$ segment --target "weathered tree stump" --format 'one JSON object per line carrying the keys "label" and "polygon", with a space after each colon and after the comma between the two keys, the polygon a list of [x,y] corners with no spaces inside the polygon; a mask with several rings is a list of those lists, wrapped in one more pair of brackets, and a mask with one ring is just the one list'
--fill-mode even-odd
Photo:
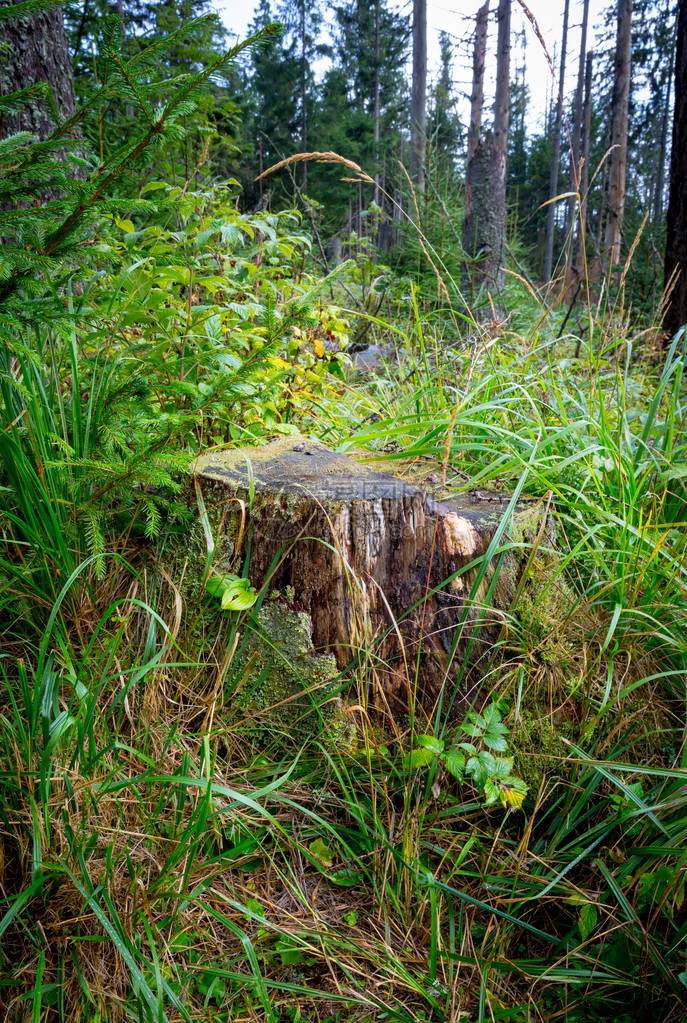
{"label": "weathered tree stump", "polygon": [[523,502],[514,508],[507,530],[493,551],[490,547],[510,501],[498,495],[452,496],[440,500],[415,483],[371,469],[304,438],[287,437],[256,448],[211,452],[200,457],[194,466],[195,484],[203,498],[206,533],[210,522],[216,538],[214,565],[220,572],[239,570],[249,549],[251,584],[288,594],[294,609],[307,612],[312,621],[315,650],[333,653],[340,668],[364,661],[372,702],[381,710],[397,711],[414,703],[429,713],[443,686],[461,676],[466,687],[484,672],[479,667],[502,628],[504,611],[510,606],[532,543],[547,524],[540,504]]}

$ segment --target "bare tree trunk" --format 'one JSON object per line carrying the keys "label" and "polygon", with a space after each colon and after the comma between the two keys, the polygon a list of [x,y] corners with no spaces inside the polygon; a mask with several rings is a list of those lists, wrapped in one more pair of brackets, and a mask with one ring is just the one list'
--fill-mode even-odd
{"label": "bare tree trunk", "polygon": [[[575,96],[573,117],[572,158],[569,191],[579,193],[580,181],[580,151],[583,123],[583,98],[585,82],[585,70],[589,5],[589,0],[584,1],[577,83]],[[568,251],[568,258],[571,259],[574,248],[574,239],[576,228],[577,199],[573,197],[569,200],[567,220],[572,233],[571,242]]]}
{"label": "bare tree trunk", "polygon": [[379,180],[379,163],[380,123],[380,56],[381,52],[379,0],[375,2],[375,27],[374,50],[375,61],[374,76],[374,132],[375,154],[374,197],[375,204],[379,204],[380,195]]}
{"label": "bare tree trunk", "polygon": [[487,0],[477,13],[473,57],[473,72],[470,117],[467,146],[467,164],[475,154],[480,135],[482,118],[484,73],[489,7],[489,0]]}
{"label": "bare tree trunk", "polygon": [[[75,112],[75,101],[72,64],[64,27],[61,7],[52,7],[39,12],[9,19],[1,23],[0,42],[3,51],[0,66],[0,93],[5,95],[36,83],[45,82],[50,86],[58,110],[65,119]],[[0,118],[0,138],[20,131],[28,131],[43,139],[56,128],[47,104],[33,99],[14,114],[4,113]],[[0,0],[1,6],[8,6],[7,0]]]}
{"label": "bare tree trunk", "polygon": [[[557,102],[553,136],[552,155],[549,195],[549,200],[557,196],[561,141],[561,132],[567,48],[567,39],[569,15],[569,0],[565,0]],[[547,221],[543,275],[545,281],[549,281],[552,275],[556,204],[550,201],[547,210]]]}
{"label": "bare tree trunk", "polygon": [[[306,0],[300,0],[300,31],[301,53],[301,152],[307,152],[307,74],[306,51],[307,47],[306,34]],[[302,160],[302,188],[307,189],[307,160]]]}
{"label": "bare tree trunk", "polygon": [[625,198],[627,155],[627,139],[630,87],[632,0],[618,0],[614,85],[612,105],[611,152],[609,166],[608,206],[604,247],[609,271],[619,261],[621,245]]}
{"label": "bare tree trunk", "polygon": [[510,0],[500,0],[498,12],[497,60],[496,77],[496,88],[494,112],[494,140],[501,163],[499,171],[505,187],[505,176],[510,98],[510,29],[511,11]]}
{"label": "bare tree trunk", "polygon": [[496,168],[494,202],[498,227],[497,250],[494,254],[497,259],[495,278],[497,291],[501,291],[505,285],[505,261],[506,197],[506,170],[510,99],[511,0],[500,0],[498,11],[496,86],[494,114],[494,144],[497,163]]}
{"label": "bare tree trunk", "polygon": [[[660,133],[658,143],[657,173],[653,201],[653,223],[657,226],[663,215],[663,202],[665,183],[665,169],[669,118],[672,84],[672,68],[674,61],[674,40],[670,52],[670,64],[666,76],[667,80],[665,92],[665,98],[661,121]],[[669,16],[670,10],[665,13]]]}
{"label": "bare tree trunk", "polygon": [[419,191],[424,191],[424,172],[426,152],[426,89],[427,67],[427,15],[426,0],[413,0],[413,67],[411,109],[411,142],[410,165],[411,178]]}
{"label": "bare tree trunk", "polygon": [[580,222],[576,248],[575,265],[579,273],[583,271],[584,263],[588,204],[589,170],[591,123],[591,95],[593,64],[593,54],[590,50],[586,57],[586,68],[584,102],[582,117],[583,126],[581,156],[579,173],[580,177],[579,186],[579,192],[581,200],[580,209]]}
{"label": "bare tree trunk", "polygon": [[[464,267],[463,288],[469,296],[469,306],[473,306],[475,296],[483,285],[491,295],[496,295],[503,290],[505,283],[504,251],[505,247],[505,198],[507,145],[510,87],[510,0],[500,0],[498,12],[496,91],[494,110],[494,133],[488,132],[483,138],[477,132],[477,142],[467,165],[465,218],[463,225],[463,248],[472,261]],[[480,42],[479,33],[476,37],[476,49]],[[476,58],[475,67],[480,66]]]}
{"label": "bare tree trunk", "polygon": [[687,321],[687,190],[684,185],[687,180],[687,0],[679,0],[677,20],[677,35],[675,65],[675,97],[669,184],[670,189],[667,216],[665,267],[665,286],[674,285],[668,301],[664,324],[670,336],[677,332]]}

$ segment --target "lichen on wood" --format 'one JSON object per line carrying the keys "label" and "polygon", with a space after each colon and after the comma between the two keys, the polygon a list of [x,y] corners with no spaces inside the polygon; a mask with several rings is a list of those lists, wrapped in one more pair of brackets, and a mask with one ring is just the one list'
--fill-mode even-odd
{"label": "lichen on wood", "polygon": [[[526,550],[546,521],[541,506],[524,503],[514,508],[510,528],[496,552],[489,549],[508,507],[508,499],[496,494],[484,500],[464,494],[439,499],[411,481],[378,471],[305,438],[291,436],[256,448],[209,452],[198,459],[193,470],[209,518],[219,525],[215,561],[222,572],[229,562],[241,564],[250,553],[249,575],[253,585],[281,591],[291,586],[297,604],[310,618],[315,651],[332,653],[340,670],[364,658],[370,683],[366,696],[377,709],[397,713],[416,703],[429,712],[445,684],[480,675],[478,665],[500,633],[526,558]],[[489,564],[479,570],[489,551]]]}

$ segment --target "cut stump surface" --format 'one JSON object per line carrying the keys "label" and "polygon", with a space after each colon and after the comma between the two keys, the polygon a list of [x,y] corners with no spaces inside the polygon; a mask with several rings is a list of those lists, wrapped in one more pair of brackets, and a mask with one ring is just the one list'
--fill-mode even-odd
{"label": "cut stump surface", "polygon": [[[470,683],[482,676],[490,647],[499,635],[533,542],[551,529],[541,503],[523,502],[510,509],[510,499],[501,495],[449,496],[440,500],[415,483],[370,468],[305,438],[291,436],[254,448],[209,452],[196,460],[194,474],[215,539],[215,566],[218,571],[239,571],[250,549],[249,577],[253,585],[289,593],[295,608],[306,611],[312,620],[314,648],[333,653],[341,669],[352,663],[365,664],[375,706],[396,713],[415,701],[429,713],[443,686],[461,676],[465,692],[455,703],[461,704]],[[506,513],[509,517],[507,528],[491,548]]]}

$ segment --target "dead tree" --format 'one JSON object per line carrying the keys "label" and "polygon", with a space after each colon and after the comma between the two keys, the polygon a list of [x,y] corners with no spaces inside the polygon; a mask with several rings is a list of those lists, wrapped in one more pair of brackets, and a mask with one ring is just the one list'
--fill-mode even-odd
{"label": "dead tree", "polygon": [[473,70],[470,117],[467,145],[467,162],[469,163],[477,148],[481,130],[484,91],[483,87],[489,8],[489,0],[479,9],[476,18],[475,38],[473,54]]}
{"label": "dead tree", "polygon": [[630,87],[631,51],[632,0],[618,0],[614,80],[611,114],[611,151],[609,161],[609,177],[604,252],[609,272],[620,258],[625,199],[627,156],[627,142]]}
{"label": "dead tree", "polygon": [[411,142],[410,165],[411,179],[419,191],[424,191],[424,177],[426,153],[426,90],[427,68],[427,13],[426,0],[413,0],[413,66],[411,108]]}
{"label": "dead tree", "polygon": [[549,203],[547,209],[547,220],[543,274],[545,281],[549,281],[552,274],[555,227],[556,205],[552,200],[557,194],[560,157],[563,102],[567,48],[567,41],[569,14],[569,0],[565,0],[558,88],[558,96],[554,124],[552,146],[552,157],[549,192]]}
{"label": "dead tree", "polygon": [[670,164],[665,263],[665,281],[669,294],[664,324],[671,337],[687,322],[687,190],[684,185],[687,180],[687,0],[679,0],[677,23],[673,127],[671,160]]}
{"label": "dead tree", "polygon": [[305,438],[291,436],[256,448],[210,451],[196,460],[190,499],[200,512],[199,524],[183,546],[192,579],[212,561],[213,575],[234,571],[250,555],[250,583],[283,596],[310,618],[315,651],[333,654],[340,669],[367,661],[370,707],[406,714],[410,705],[429,715],[445,685],[448,703],[464,702],[467,693],[455,691],[456,679],[471,677],[476,685],[486,672],[494,642],[500,634],[529,558],[527,547],[541,539],[545,548],[553,538],[551,523],[543,503],[524,501],[510,508],[508,499],[498,494],[452,495],[433,492],[422,479],[401,480],[397,475],[373,470]]}
{"label": "dead tree", "polygon": [[[585,73],[588,21],[589,11],[589,0],[584,0],[577,82],[573,113],[572,155],[569,192],[580,194],[580,166],[583,125],[583,99],[585,83]],[[574,196],[569,200],[567,221],[570,227],[571,235],[570,244],[568,248],[568,265],[572,260],[576,230],[577,208],[578,199]]]}
{"label": "dead tree", "polygon": [[[482,287],[492,296],[498,295],[505,286],[505,199],[507,147],[510,89],[510,0],[500,0],[498,14],[496,93],[494,108],[494,130],[483,135],[473,131],[472,149],[466,172],[466,199],[463,229],[463,247],[471,262],[466,265],[463,277],[463,288],[469,296],[469,306],[473,306],[476,295]],[[476,34],[474,68],[483,70],[484,61],[478,50],[481,41],[479,30]],[[473,81],[473,96],[477,96],[473,109],[480,109],[481,81],[476,89]]]}
{"label": "dead tree", "polygon": [[590,143],[591,131],[591,96],[593,65],[593,54],[590,50],[586,57],[585,89],[582,116],[582,135],[579,176],[580,214],[574,265],[579,275],[583,272],[585,260],[585,243],[587,223],[589,176]]}

